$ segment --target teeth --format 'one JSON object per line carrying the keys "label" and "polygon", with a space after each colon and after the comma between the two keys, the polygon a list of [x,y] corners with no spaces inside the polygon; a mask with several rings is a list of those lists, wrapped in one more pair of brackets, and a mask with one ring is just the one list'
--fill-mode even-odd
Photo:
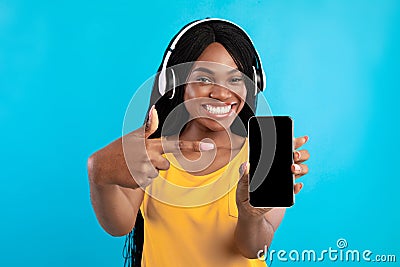
{"label": "teeth", "polygon": [[219,115],[223,114],[227,114],[231,109],[231,105],[225,106],[222,107],[218,106],[205,105],[206,110],[211,113],[214,114]]}

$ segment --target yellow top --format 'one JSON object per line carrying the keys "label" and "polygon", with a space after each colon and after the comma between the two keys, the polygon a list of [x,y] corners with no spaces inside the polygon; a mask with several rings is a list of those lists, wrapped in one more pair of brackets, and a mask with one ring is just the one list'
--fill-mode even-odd
{"label": "yellow top", "polygon": [[142,261],[142,266],[151,267],[184,267],[188,266],[205,267],[222,266],[235,267],[266,266],[266,262],[256,259],[247,259],[234,249],[234,232],[237,221],[238,213],[236,202],[236,185],[239,178],[239,168],[241,163],[247,161],[247,140],[242,149],[228,165],[210,174],[202,176],[196,176],[188,173],[181,169],[175,158],[170,154],[165,155],[171,162],[169,170],[160,172],[160,174],[146,190],[141,208],[144,219],[144,241]]}

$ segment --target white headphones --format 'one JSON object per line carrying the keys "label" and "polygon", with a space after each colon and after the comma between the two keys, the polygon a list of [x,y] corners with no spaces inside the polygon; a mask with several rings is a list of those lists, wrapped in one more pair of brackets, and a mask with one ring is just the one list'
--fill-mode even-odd
{"label": "white headphones", "polygon": [[[158,87],[160,95],[164,95],[167,89],[167,76],[166,72],[169,59],[174,50],[176,45],[182,36],[189,30],[193,27],[199,24],[208,22],[213,21],[218,21],[227,23],[234,26],[243,32],[244,32],[250,42],[254,46],[254,45],[251,39],[247,33],[241,27],[234,23],[230,21],[222,19],[214,18],[205,18],[207,19],[199,20],[195,21],[187,25],[177,34],[172,43],[168,49],[162,63],[162,68],[159,74],[158,81]],[[256,66],[252,66],[253,70],[253,81],[255,85],[255,91],[254,95],[257,95],[258,89],[262,91],[266,88],[266,79],[264,71],[263,71],[261,59],[256,49],[254,48],[256,53],[255,54],[255,58]],[[170,99],[174,98],[175,92],[175,84],[176,86],[175,74],[172,68],[170,70],[171,72],[173,83],[172,87],[173,91]]]}

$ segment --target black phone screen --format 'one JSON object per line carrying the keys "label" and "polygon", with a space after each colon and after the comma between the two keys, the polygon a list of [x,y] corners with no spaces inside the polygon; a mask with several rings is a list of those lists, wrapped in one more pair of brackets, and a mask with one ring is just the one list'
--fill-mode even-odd
{"label": "black phone screen", "polygon": [[250,204],[255,207],[291,207],[294,203],[294,176],[291,170],[291,165],[293,162],[293,122],[291,118],[287,116],[259,116],[255,117],[251,117],[249,121],[249,142],[250,184],[249,188],[250,194]]}

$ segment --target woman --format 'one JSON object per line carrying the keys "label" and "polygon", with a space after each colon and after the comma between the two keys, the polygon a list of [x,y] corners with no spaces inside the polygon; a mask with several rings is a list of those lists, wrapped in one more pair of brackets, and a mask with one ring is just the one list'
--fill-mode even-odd
{"label": "woman", "polygon": [[[257,253],[271,243],[273,236],[283,217],[285,209],[256,209],[249,204],[246,127],[247,121],[255,112],[257,87],[263,87],[262,67],[257,53],[250,39],[243,30],[231,22],[215,19],[207,19],[187,24],[172,40],[160,66],[158,78],[154,85],[150,105],[149,115],[144,126],[115,141],[89,157],[88,166],[92,203],[100,224],[110,235],[121,236],[130,232],[134,226],[139,209],[144,218],[144,238],[142,266],[266,266],[265,262],[257,259]],[[303,162],[310,156],[306,150],[295,150],[292,171],[297,179],[309,170]],[[295,139],[295,149],[301,146],[308,140],[306,136]],[[172,67],[187,62],[182,71],[175,71]],[[294,186],[295,194],[301,190],[303,184],[299,183]]]}

